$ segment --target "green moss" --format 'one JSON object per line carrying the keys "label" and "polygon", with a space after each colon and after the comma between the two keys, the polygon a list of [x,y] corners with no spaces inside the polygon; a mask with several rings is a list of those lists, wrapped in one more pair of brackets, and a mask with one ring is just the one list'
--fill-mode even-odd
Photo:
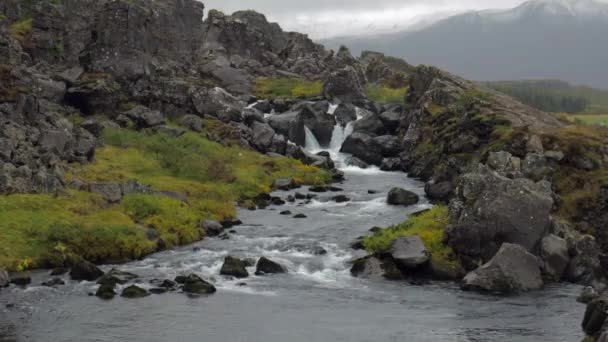
{"label": "green moss", "polygon": [[[242,198],[255,196],[262,192],[268,192],[274,179],[291,176],[301,183],[320,184],[328,182],[331,177],[329,173],[288,158],[272,158],[236,147],[227,147],[211,142],[199,135],[190,132],[179,138],[119,129],[107,131],[104,136],[107,146],[97,149],[96,162],[82,166],[73,166],[66,174],[66,180],[78,179],[89,182],[123,182],[132,179],[151,186],[158,194],[135,194],[126,196],[121,203],[109,205],[96,194],[72,191],[58,196],[43,194],[0,196],[0,267],[9,269],[59,266],[71,257],[80,256],[95,262],[116,261],[139,258],[155,251],[159,242],[157,237],[149,236],[149,227],[155,230],[166,247],[190,243],[201,239],[204,235],[202,224],[205,219],[231,219],[236,215],[235,203]],[[175,198],[186,197],[185,203]]]}
{"label": "green moss", "polygon": [[381,253],[387,251],[395,239],[404,236],[412,236],[417,235],[422,239],[426,247],[431,254],[432,258],[436,263],[448,266],[456,266],[459,264],[451,248],[443,243],[444,239],[445,230],[449,222],[448,213],[448,208],[445,206],[436,206],[430,210],[417,215],[413,216],[403,223],[399,225],[388,228],[364,239],[364,244],[367,250],[374,253]]}
{"label": "green moss", "polygon": [[28,39],[31,34],[33,21],[32,18],[26,18],[15,23],[11,25],[10,30],[11,36],[15,39],[23,43]]}
{"label": "green moss", "polygon": [[262,78],[255,81],[253,88],[254,95],[260,98],[313,98],[321,95],[323,90],[323,83],[320,81],[312,81],[295,78],[282,78],[276,79]]}
{"label": "green moss", "polygon": [[399,104],[403,105],[405,97],[408,91],[408,87],[397,88],[393,88],[380,85],[368,85],[366,88],[366,92],[369,99],[379,103],[388,104]]}

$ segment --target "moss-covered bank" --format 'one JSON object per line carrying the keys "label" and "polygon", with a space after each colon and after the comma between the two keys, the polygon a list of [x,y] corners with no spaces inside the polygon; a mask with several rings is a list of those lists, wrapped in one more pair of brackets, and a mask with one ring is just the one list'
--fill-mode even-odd
{"label": "moss-covered bank", "polygon": [[273,158],[236,147],[226,147],[208,140],[199,134],[191,133],[175,138],[160,134],[149,134],[122,129],[106,131],[104,135],[106,146],[98,149],[95,162],[82,166],[73,166],[66,174],[66,182],[74,184],[115,183],[123,184],[132,179],[149,186],[154,192],[127,195],[118,203],[108,203],[99,195],[75,189],[59,194],[20,194],[0,197],[0,268],[11,270],[65,266],[73,257],[82,257],[95,262],[117,262],[139,258],[161,249],[190,243],[204,238],[203,222],[207,219],[225,220],[236,217],[235,203],[240,199],[254,197],[261,193],[268,192],[274,179],[291,176],[299,183],[324,184],[330,180],[329,173],[287,158]]}

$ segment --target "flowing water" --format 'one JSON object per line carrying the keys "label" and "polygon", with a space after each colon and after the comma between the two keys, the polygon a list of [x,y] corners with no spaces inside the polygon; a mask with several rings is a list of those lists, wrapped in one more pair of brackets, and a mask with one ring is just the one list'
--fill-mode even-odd
{"label": "flowing water", "polygon": [[[346,181],[339,185],[352,202],[338,204],[329,200],[337,193],[322,194],[310,203],[298,202],[256,211],[239,211],[239,217],[245,224],[235,227],[228,240],[210,238],[195,245],[156,254],[145,259],[116,267],[139,275],[138,284],[146,288],[150,279],[171,278],[184,273],[197,273],[216,284],[219,292],[207,297],[191,298],[179,292],[128,300],[118,297],[108,302],[87,295],[97,289],[93,282],[71,282],[56,289],[33,286],[24,290],[13,287],[0,291],[0,341],[185,341],[238,342],[425,341],[536,341],[578,341],[581,337],[579,325],[584,307],[574,301],[581,288],[571,285],[556,285],[537,292],[511,297],[487,296],[460,291],[456,285],[445,282],[416,287],[403,282],[358,279],[350,276],[349,261],[363,254],[349,248],[349,243],[375,226],[385,227],[405,220],[409,214],[430,207],[426,201],[408,208],[387,206],[385,202],[387,192],[394,186],[401,186],[423,195],[423,184],[400,173],[383,172],[373,168],[364,170],[345,166],[338,147],[353,128],[336,128],[329,150],[345,173]],[[268,257],[288,267],[288,274],[233,280],[218,275],[223,259],[228,255],[246,258]],[[296,219],[278,214],[283,210],[305,214],[307,219]],[[48,279],[48,271],[33,274],[33,285]],[[307,194],[307,188],[277,194],[283,198],[297,191]],[[307,142],[307,146],[319,148],[316,140]],[[318,255],[321,248],[328,253]]]}

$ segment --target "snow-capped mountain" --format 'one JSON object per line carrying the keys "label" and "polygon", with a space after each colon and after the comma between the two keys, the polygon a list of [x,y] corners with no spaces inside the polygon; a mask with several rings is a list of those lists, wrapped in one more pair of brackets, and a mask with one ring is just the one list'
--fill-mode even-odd
{"label": "snow-capped mountain", "polygon": [[332,48],[343,40],[355,53],[364,50],[378,50],[394,56],[402,57],[414,64],[418,63],[435,64],[466,77],[481,80],[527,79],[534,78],[559,78],[570,82],[608,88],[608,3],[595,0],[531,0],[509,10],[490,10],[469,12],[444,19],[418,30],[365,37],[344,37],[323,42]]}

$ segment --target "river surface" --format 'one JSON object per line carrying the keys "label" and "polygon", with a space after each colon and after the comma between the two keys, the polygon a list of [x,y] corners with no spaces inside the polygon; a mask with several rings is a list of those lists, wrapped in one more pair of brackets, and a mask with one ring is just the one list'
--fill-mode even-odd
{"label": "river surface", "polygon": [[[108,341],[306,342],[359,341],[381,342],[388,341],[436,342],[441,341],[477,342],[486,341],[537,342],[578,341],[582,338],[580,322],[585,307],[575,301],[581,287],[570,285],[549,286],[541,291],[510,297],[488,296],[462,291],[453,283],[436,283],[417,287],[401,282],[351,278],[349,262],[362,254],[349,248],[351,242],[374,226],[384,227],[404,221],[409,214],[430,207],[426,200],[417,205],[406,208],[385,205],[386,196],[391,187],[398,186],[414,191],[424,198],[423,184],[400,173],[390,173],[372,169],[365,170],[343,166],[343,157],[334,149],[332,153],[346,174],[346,181],[338,185],[344,192],[322,194],[310,203],[298,202],[264,210],[238,212],[243,225],[235,227],[228,240],[210,238],[194,245],[153,255],[143,260],[114,267],[140,275],[137,285],[147,287],[152,278],[172,278],[181,274],[196,273],[215,284],[219,291],[211,296],[192,298],[177,292],[137,299],[116,298],[108,302],[88,295],[96,290],[96,283],[67,281],[67,285],[53,289],[36,286],[48,278],[48,272],[34,272],[32,286],[25,289],[11,287],[0,292],[0,341]],[[233,280],[218,275],[223,259],[228,255],[245,258],[268,257],[288,267],[288,274]],[[284,210],[305,214],[307,219],[296,219],[278,214]],[[330,201],[337,194],[346,194],[352,201],[340,204]],[[274,193],[283,198],[296,191],[309,193],[305,187],[294,191]],[[324,255],[314,255],[320,247],[328,252]],[[368,190],[378,191],[371,195]]]}

